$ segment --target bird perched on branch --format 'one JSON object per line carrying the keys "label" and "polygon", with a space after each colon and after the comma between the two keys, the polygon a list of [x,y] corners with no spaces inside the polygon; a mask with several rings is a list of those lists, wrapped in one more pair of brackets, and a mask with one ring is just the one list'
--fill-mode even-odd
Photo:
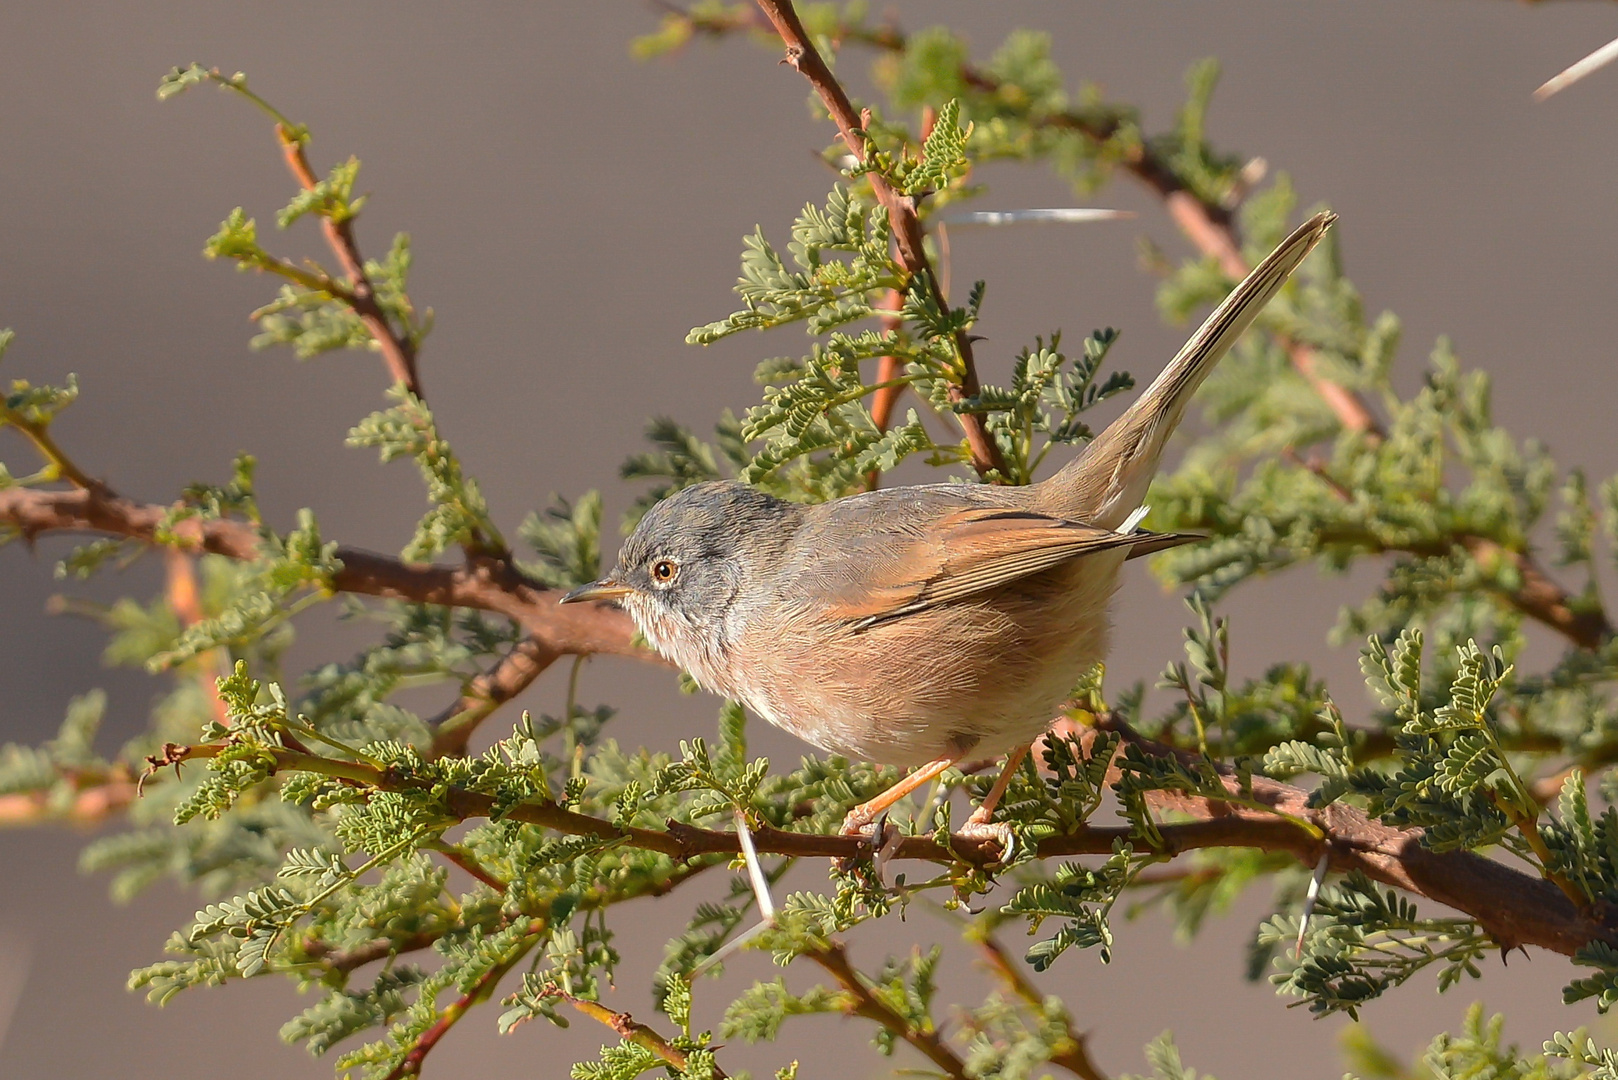
{"label": "bird perched on branch", "polygon": [[615,600],[624,605],[650,644],[712,691],[744,702],[768,721],[829,752],[914,769],[904,780],[847,814],[843,833],[863,834],[887,808],[967,756],[1008,755],[1006,767],[962,832],[1009,841],[1009,831],[992,823],[993,810],[1015,770],[1079,679],[1108,652],[1109,606],[1126,560],[1198,538],[1139,530],[1147,488],[1195,390],[1331,226],[1336,215],[1321,212],[1299,227],[1228,295],[1138,400],[1058,473],[1027,488],[949,483],[876,490],[810,506],[783,501],[735,481],[704,482],[676,492],[646,513],[608,576],[568,593],[563,602]]}

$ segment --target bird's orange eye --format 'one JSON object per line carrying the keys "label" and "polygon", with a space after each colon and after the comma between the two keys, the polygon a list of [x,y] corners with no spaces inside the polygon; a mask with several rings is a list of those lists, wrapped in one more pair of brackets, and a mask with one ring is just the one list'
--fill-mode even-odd
{"label": "bird's orange eye", "polygon": [[664,559],[656,562],[652,568],[652,576],[658,584],[666,585],[673,582],[679,570],[677,564],[671,560]]}

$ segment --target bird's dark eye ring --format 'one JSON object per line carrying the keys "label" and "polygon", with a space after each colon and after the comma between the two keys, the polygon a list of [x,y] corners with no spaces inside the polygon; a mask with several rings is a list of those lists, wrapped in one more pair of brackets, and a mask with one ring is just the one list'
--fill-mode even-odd
{"label": "bird's dark eye ring", "polygon": [[661,585],[666,585],[672,583],[678,572],[678,565],[672,560],[665,559],[656,561],[652,568],[652,575],[655,582]]}

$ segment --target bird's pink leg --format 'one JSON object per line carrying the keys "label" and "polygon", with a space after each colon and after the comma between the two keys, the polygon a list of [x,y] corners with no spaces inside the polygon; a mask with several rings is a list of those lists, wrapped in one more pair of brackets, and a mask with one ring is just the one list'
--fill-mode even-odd
{"label": "bird's pink leg", "polygon": [[919,767],[890,788],[870,800],[855,807],[847,815],[840,831],[842,835],[862,835],[881,815],[898,801],[936,778],[960,760],[961,754],[935,760]]}
{"label": "bird's pink leg", "polygon": [[967,825],[972,826],[988,825],[992,820],[994,810],[1005,793],[1013,776],[1031,749],[1032,744],[1026,744],[1009,751],[1005,765],[994,784],[980,805],[968,819]]}

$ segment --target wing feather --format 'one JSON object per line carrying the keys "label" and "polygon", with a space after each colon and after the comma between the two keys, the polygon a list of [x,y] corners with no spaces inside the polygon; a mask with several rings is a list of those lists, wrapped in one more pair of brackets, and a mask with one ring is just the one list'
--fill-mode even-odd
{"label": "wing feather", "polygon": [[837,606],[837,614],[851,620],[855,631],[991,591],[1075,559],[1122,547],[1133,557],[1200,539],[1188,534],[1123,533],[1029,511],[999,508],[975,507],[943,515],[893,561],[894,577]]}

